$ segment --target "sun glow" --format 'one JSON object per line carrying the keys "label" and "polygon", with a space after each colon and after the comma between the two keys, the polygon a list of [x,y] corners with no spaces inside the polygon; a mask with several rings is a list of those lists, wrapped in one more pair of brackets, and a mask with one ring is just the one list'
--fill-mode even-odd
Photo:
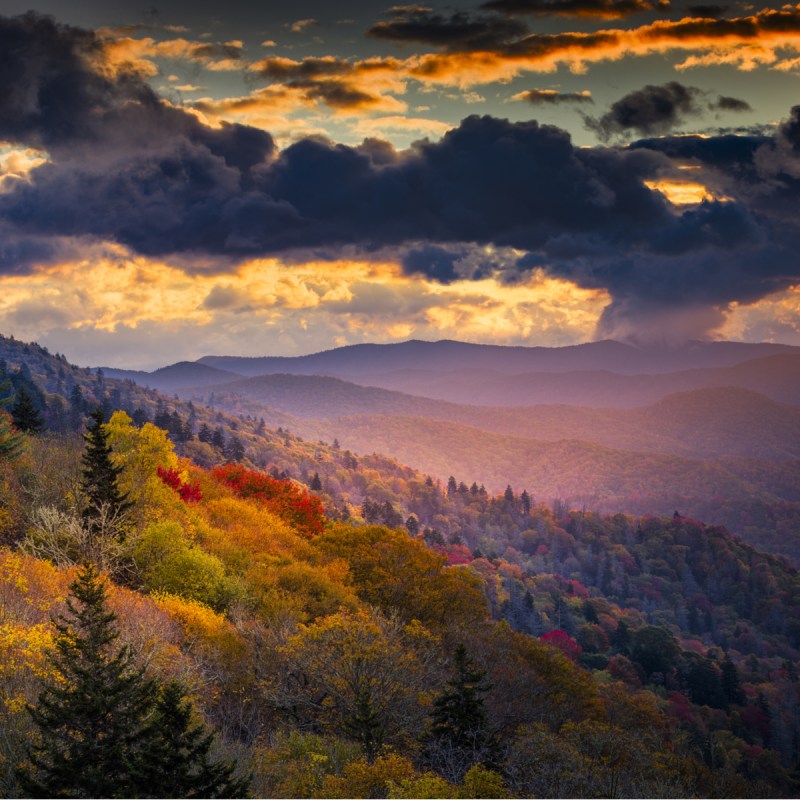
{"label": "sun glow", "polygon": [[655,181],[645,181],[646,185],[652,190],[662,193],[671,204],[679,206],[690,205],[697,205],[705,201],[726,200],[727,198],[713,194],[705,185],[695,182],[670,179]]}
{"label": "sun glow", "polygon": [[131,255],[121,247],[104,245],[101,253],[25,275],[3,277],[0,295],[0,327],[20,338],[62,341],[78,340],[87,351],[95,340],[149,341],[163,337],[182,338],[181,347],[198,354],[235,347],[257,354],[279,351],[293,353],[364,341],[392,342],[413,338],[449,338],[483,340],[503,344],[566,344],[591,338],[609,297],[605,291],[586,290],[536,271],[523,280],[506,283],[494,277],[442,285],[428,279],[405,275],[398,263],[345,260],[288,265],[279,259],[258,259],[227,271],[190,272],[165,262]]}

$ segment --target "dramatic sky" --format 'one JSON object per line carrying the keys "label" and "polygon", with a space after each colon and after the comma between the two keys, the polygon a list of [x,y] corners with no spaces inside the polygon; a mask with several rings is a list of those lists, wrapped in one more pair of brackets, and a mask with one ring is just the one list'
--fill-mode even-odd
{"label": "dramatic sky", "polygon": [[150,368],[206,354],[299,354],[357,342],[447,338],[507,344],[560,345],[602,338],[674,342],[703,337],[800,342],[800,5],[692,0],[516,0],[392,6],[363,0],[274,2],[199,0],[2,0],[0,22],[0,333],[39,342],[81,364]]}

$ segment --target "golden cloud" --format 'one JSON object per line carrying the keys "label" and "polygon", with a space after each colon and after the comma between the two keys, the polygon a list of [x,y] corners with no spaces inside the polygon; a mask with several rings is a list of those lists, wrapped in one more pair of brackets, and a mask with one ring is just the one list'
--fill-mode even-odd
{"label": "golden cloud", "polygon": [[307,96],[337,109],[347,108],[355,112],[385,107],[392,102],[390,95],[404,93],[408,82],[413,80],[428,85],[453,86],[465,90],[478,85],[509,81],[526,72],[548,73],[564,65],[577,74],[585,71],[589,64],[635,56],[684,52],[690,54],[677,65],[678,70],[724,63],[746,71],[765,65],[776,69],[793,70],[799,62],[790,56],[800,52],[800,9],[799,5],[760,11],[750,16],[726,19],[688,17],[678,20],[660,20],[640,27],[551,34],[531,34],[494,51],[438,52],[413,55],[405,59],[383,58],[349,61],[331,56],[305,59],[269,58],[253,64],[250,69],[274,84],[302,88]]}
{"label": "golden cloud", "polygon": [[330,342],[393,341],[410,338],[472,338],[501,343],[547,342],[558,344],[589,339],[609,298],[605,292],[581,289],[568,282],[533,273],[525,282],[506,287],[493,279],[457,282],[444,286],[404,275],[398,263],[358,261],[314,262],[288,267],[276,258],[251,261],[231,273],[190,275],[164,262],[132,256],[117,245],[93,252],[83,261],[67,263],[26,275],[0,278],[0,326],[21,338],[45,339],[49,332],[89,347],[91,338],[108,343],[115,336],[129,343],[139,336],[148,341],[159,331],[191,330],[192,347],[207,351],[242,336],[257,344],[262,330],[280,330],[286,342],[305,342],[301,349],[330,346]]}

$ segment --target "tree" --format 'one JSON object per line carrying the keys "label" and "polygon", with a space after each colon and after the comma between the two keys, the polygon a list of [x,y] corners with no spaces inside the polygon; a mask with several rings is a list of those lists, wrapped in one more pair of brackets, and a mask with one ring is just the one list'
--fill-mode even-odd
{"label": "tree", "polygon": [[119,518],[130,508],[131,504],[119,488],[118,480],[123,468],[114,464],[111,457],[112,452],[108,439],[109,435],[104,425],[104,415],[99,408],[90,414],[91,421],[84,437],[86,447],[82,461],[82,478],[81,487],[86,494],[86,505],[83,512],[83,518],[90,527],[94,527],[97,521],[104,513],[105,508],[114,518]]}
{"label": "tree", "polygon": [[0,459],[12,461],[19,457],[22,451],[23,445],[23,439],[22,435],[14,430],[11,423],[11,419],[8,414],[0,410]]}
{"label": "tree", "polygon": [[279,650],[285,662],[283,684],[274,686],[271,693],[273,703],[302,724],[321,726],[338,735],[344,734],[360,745],[367,760],[372,763],[386,745],[399,744],[416,733],[425,718],[419,700],[430,681],[433,656],[431,635],[416,621],[405,626],[395,617],[385,617],[376,611],[343,611],[324,618],[312,625],[301,625]]}
{"label": "tree", "polygon": [[315,472],[310,482],[309,486],[312,491],[322,491],[322,483],[318,472]]}
{"label": "tree", "polygon": [[44,419],[39,411],[36,407],[30,394],[24,386],[20,386],[17,391],[15,400],[10,410],[15,426],[21,431],[28,433],[36,433],[42,430],[44,423]]}
{"label": "tree", "polygon": [[477,668],[469,657],[463,644],[458,644],[455,653],[455,675],[448,683],[448,688],[434,702],[434,707],[431,713],[431,728],[425,739],[426,757],[431,766],[448,780],[458,783],[473,765],[480,762],[492,763],[496,756],[497,744],[489,728],[484,696],[491,688],[484,682],[485,672]]}
{"label": "tree", "polygon": [[[3,409],[10,401],[10,399],[0,399],[0,458],[10,461],[15,460],[21,454],[23,446],[23,436],[12,428],[12,419]],[[0,383],[0,395],[8,390],[11,384],[9,380],[5,380]],[[1,376],[5,370],[0,370]]]}
{"label": "tree", "polygon": [[157,701],[155,718],[149,729],[148,747],[142,753],[145,772],[143,783],[149,796],[171,798],[241,798],[247,796],[248,779],[234,779],[234,765],[225,762],[211,763],[210,752],[215,736],[200,724],[192,724],[191,706],[185,697],[185,691],[179,683],[171,681],[163,688]]}
{"label": "tree", "polygon": [[19,773],[21,788],[33,797],[245,797],[247,783],[232,778],[233,768],[225,763],[212,764],[208,756],[214,738],[200,725],[191,725],[191,714],[181,686],[172,683],[161,689],[135,663],[130,646],[117,644],[116,615],[106,608],[106,584],[93,566],[84,566],[70,587],[66,614],[56,621],[55,651],[49,656],[55,671],[55,677],[45,684],[36,707],[27,707],[41,737],[30,754],[30,765]]}
{"label": "tree", "polygon": [[146,720],[153,706],[155,687],[134,664],[131,648],[115,646],[118,636],[114,624],[117,616],[106,609],[106,588],[94,566],[85,566],[71,585],[67,606],[68,614],[54,623],[57,634],[51,659],[57,678],[45,684],[36,707],[29,707],[29,712],[40,733],[40,740],[30,756],[31,769],[25,770],[20,777],[23,789],[34,797],[137,797],[143,776],[141,761],[138,756],[148,732]]}

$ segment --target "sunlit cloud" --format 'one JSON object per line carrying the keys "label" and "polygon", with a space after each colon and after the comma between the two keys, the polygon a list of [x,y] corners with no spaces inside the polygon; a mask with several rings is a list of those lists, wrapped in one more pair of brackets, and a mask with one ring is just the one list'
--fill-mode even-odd
{"label": "sunlit cloud", "polygon": [[103,40],[104,50],[103,68],[108,71],[132,71],[144,77],[154,77],[160,73],[157,61],[161,59],[199,65],[213,72],[242,70],[245,65],[243,59],[243,44],[239,39],[223,42],[194,41],[183,38],[178,38],[159,41],[152,37],[137,38],[115,35],[112,31],[102,30],[97,32]]}
{"label": "sunlit cloud", "polygon": [[243,265],[233,273],[190,275],[164,262],[131,256],[121,248],[105,248],[80,261],[66,263],[28,275],[3,278],[0,293],[0,328],[22,339],[35,339],[64,352],[79,363],[98,364],[113,353],[117,364],[138,368],[161,366],[165,349],[154,345],[160,331],[171,358],[195,358],[210,352],[238,352],[248,356],[279,352],[296,354],[364,341],[389,342],[415,338],[431,339],[458,338],[509,344],[563,344],[589,340],[609,297],[604,291],[587,290],[537,272],[510,287],[491,278],[475,281],[458,281],[446,286],[404,274],[397,263],[356,261],[310,262],[289,267],[278,259],[261,259]]}
{"label": "sunlit cloud", "polygon": [[787,290],[764,298],[755,303],[747,305],[734,303],[730,306],[725,323],[720,329],[719,334],[722,338],[747,341],[769,341],[800,345],[800,286],[793,286]]}
{"label": "sunlit cloud", "polygon": [[0,193],[10,191],[20,181],[25,181],[32,170],[46,162],[47,154],[39,150],[0,143]]}
{"label": "sunlit cloud", "polygon": [[[746,71],[761,66],[784,70],[795,69],[800,48],[800,6],[769,9],[744,17],[721,19],[687,17],[679,20],[661,20],[634,28],[611,28],[589,32],[537,33],[519,38],[495,49],[451,52],[428,52],[401,59],[344,60],[332,57],[303,59],[298,61],[283,59],[263,60],[250,68],[268,76],[275,82],[308,81],[309,88],[324,80],[353,94],[353,106],[361,105],[358,93],[363,93],[363,102],[386,101],[386,93],[403,93],[409,80],[425,86],[451,86],[466,91],[476,86],[499,82],[506,83],[526,73],[550,73],[563,66],[578,74],[584,73],[590,64],[658,54],[689,53],[676,67],[682,70],[704,66],[727,64]],[[392,77],[391,83],[378,86],[371,75],[373,71],[377,74],[386,70]],[[330,101],[320,89],[316,96],[325,103]],[[336,96],[331,89],[330,94],[336,104]]]}
{"label": "sunlit cloud", "polygon": [[441,121],[431,119],[394,115],[360,120],[354,125],[354,131],[363,137],[378,137],[390,140],[393,134],[401,133],[405,134],[410,133],[425,136],[440,137],[454,126]]}
{"label": "sunlit cloud", "polygon": [[696,182],[671,179],[654,181],[644,181],[648,188],[661,192],[673,205],[682,206],[697,205],[704,201],[723,200],[728,199],[723,196],[716,194],[706,186]]}

